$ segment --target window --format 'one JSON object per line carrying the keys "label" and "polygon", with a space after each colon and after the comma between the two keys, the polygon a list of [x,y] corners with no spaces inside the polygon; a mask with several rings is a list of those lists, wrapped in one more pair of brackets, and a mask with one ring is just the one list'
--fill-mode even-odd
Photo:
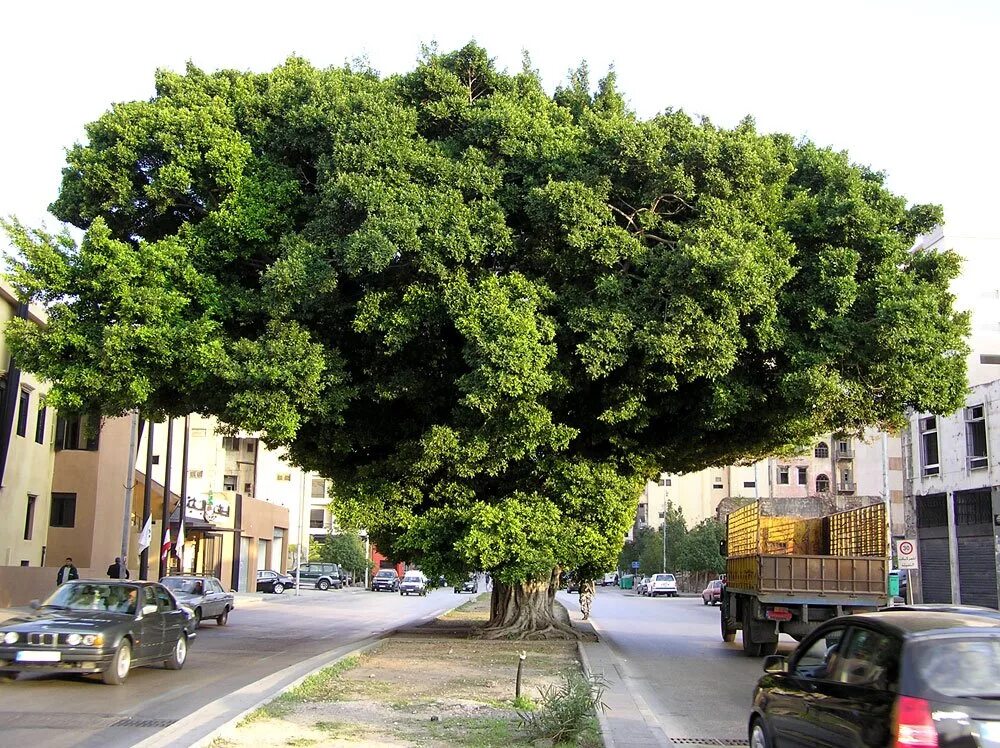
{"label": "window", "polygon": [[778,466],[777,471],[777,483],[780,485],[788,485],[790,481],[789,473],[790,469],[788,466]]}
{"label": "window", "polygon": [[659,485],[662,487],[670,487],[672,484],[672,478],[661,478],[659,481]]}
{"label": "window", "polygon": [[838,671],[834,678],[840,682],[853,685],[872,684],[883,684],[887,686],[895,683],[898,670],[899,641],[890,636],[866,629],[855,628],[846,646],[842,650]]}
{"label": "window", "polygon": [[816,491],[819,493],[825,493],[830,491],[830,482],[829,477],[825,474],[819,474],[816,478]]}
{"label": "window", "polygon": [[160,456],[158,455],[153,455],[151,458],[151,464],[156,465],[158,465],[160,461]]}
{"label": "window", "polygon": [[230,491],[237,491],[237,481],[238,479],[236,475],[224,475],[223,482],[223,490]]}
{"label": "window", "polygon": [[28,416],[28,410],[30,406],[30,391],[22,389],[20,392],[16,431],[17,435],[23,437],[26,435]]}
{"label": "window", "polygon": [[233,451],[238,449],[238,440],[234,437],[227,436],[223,438],[223,449],[229,451]]}
{"label": "window", "polygon": [[25,519],[24,533],[23,540],[32,540],[33,531],[35,508],[37,497],[33,495],[28,495]]}
{"label": "window", "polygon": [[982,404],[965,408],[967,456],[969,469],[977,469],[986,468],[988,464],[986,429],[984,409]]}
{"label": "window", "polygon": [[723,489],[724,487],[723,480],[721,476],[716,476],[713,481],[713,489]]}
{"label": "window", "polygon": [[247,439],[244,444],[246,453],[253,453],[255,449],[255,444],[253,440]]}
{"label": "window", "polygon": [[325,480],[321,478],[312,478],[311,493],[311,498],[326,498],[325,485]]}
{"label": "window", "polygon": [[829,679],[837,668],[837,655],[844,634],[845,628],[832,628],[811,642],[791,665],[789,670],[799,677],[815,679]]}
{"label": "window", "polygon": [[744,481],[743,485],[745,489],[746,488],[754,488],[755,486],[755,481]]}
{"label": "window", "polygon": [[190,478],[199,479],[204,477],[204,471],[200,469],[191,469],[188,473]]}
{"label": "window", "polygon": [[51,501],[50,518],[50,527],[70,528],[75,526],[75,512],[77,495],[74,493],[53,493]]}
{"label": "window", "polygon": [[808,469],[802,465],[797,468],[797,484],[803,486],[807,485],[808,475]]}
{"label": "window", "polygon": [[40,402],[36,419],[36,425],[35,440],[37,444],[44,444],[44,435],[47,409]]}
{"label": "window", "polygon": [[253,491],[252,490],[252,484],[248,482],[244,484],[244,493],[248,495],[252,495]]}
{"label": "window", "polygon": [[919,420],[921,447],[922,472],[924,476],[938,475],[940,471],[938,444],[938,435],[936,417],[930,416]]}
{"label": "window", "polygon": [[99,444],[99,428],[92,428],[87,416],[75,415],[58,415],[56,424],[55,450],[78,450],[97,451]]}
{"label": "window", "polygon": [[291,473],[278,473],[276,476],[276,480],[279,481],[289,482],[291,479]]}
{"label": "window", "polygon": [[325,525],[325,509],[310,509],[310,528],[317,529],[322,529]]}
{"label": "window", "polygon": [[817,458],[829,458],[829,449],[827,444],[825,441],[817,444],[814,450],[814,456]]}
{"label": "window", "polygon": [[207,436],[207,428],[192,428],[190,433],[192,437],[203,437]]}
{"label": "window", "polygon": [[845,439],[840,439],[837,443],[837,452],[839,457],[850,457],[852,454],[849,440]]}

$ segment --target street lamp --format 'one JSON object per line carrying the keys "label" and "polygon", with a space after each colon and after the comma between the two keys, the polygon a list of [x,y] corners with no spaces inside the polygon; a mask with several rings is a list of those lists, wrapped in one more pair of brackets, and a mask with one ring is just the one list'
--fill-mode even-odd
{"label": "street lamp", "polygon": [[667,556],[666,552],[667,548],[666,536],[667,530],[667,488],[670,484],[670,479],[665,478],[661,478],[660,484],[663,489],[663,511],[662,515],[663,519],[661,530],[662,534],[662,569],[663,573],[667,572],[666,562]]}

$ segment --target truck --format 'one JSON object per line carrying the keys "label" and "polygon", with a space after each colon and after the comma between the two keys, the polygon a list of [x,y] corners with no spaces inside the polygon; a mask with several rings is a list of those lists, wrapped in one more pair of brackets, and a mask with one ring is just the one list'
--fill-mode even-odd
{"label": "truck", "polygon": [[885,504],[873,501],[842,511],[831,511],[837,500],[759,499],[728,514],[725,537],[720,548],[727,561],[721,603],[721,630],[723,642],[735,642],[736,631],[742,631],[743,652],[751,658],[774,654],[781,632],[800,640],[821,623],[839,615],[875,610],[889,603],[887,581],[890,561]]}

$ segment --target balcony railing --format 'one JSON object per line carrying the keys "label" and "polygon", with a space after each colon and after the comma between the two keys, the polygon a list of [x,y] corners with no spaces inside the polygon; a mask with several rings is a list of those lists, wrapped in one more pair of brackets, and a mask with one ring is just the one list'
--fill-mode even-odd
{"label": "balcony railing", "polygon": [[835,452],[836,459],[840,460],[853,459],[854,457],[854,450],[850,448],[838,448]]}
{"label": "balcony railing", "polygon": [[854,493],[857,487],[855,482],[845,482],[847,481],[838,483],[837,489],[839,493]]}

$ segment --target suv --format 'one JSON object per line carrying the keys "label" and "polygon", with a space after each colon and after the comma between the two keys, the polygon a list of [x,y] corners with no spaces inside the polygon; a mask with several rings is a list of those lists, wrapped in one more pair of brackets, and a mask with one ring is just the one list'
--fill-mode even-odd
{"label": "suv", "polygon": [[395,570],[391,568],[386,568],[378,571],[372,581],[372,591],[387,591],[394,592],[399,589],[400,582]]}
{"label": "suv", "polygon": [[417,594],[425,597],[427,593],[427,581],[423,573],[417,570],[413,570],[405,573],[399,588],[400,596],[404,595]]}
{"label": "suv", "polygon": [[300,580],[299,585],[304,586],[309,582],[317,589],[325,591],[332,587],[338,589],[343,586],[340,565],[332,563],[324,563],[311,562],[301,564],[297,570],[290,571],[289,575]]}
{"label": "suv", "polygon": [[677,587],[675,578],[673,574],[665,573],[653,574],[648,583],[645,592],[647,596],[654,597],[661,595],[665,595],[669,597],[677,597]]}

